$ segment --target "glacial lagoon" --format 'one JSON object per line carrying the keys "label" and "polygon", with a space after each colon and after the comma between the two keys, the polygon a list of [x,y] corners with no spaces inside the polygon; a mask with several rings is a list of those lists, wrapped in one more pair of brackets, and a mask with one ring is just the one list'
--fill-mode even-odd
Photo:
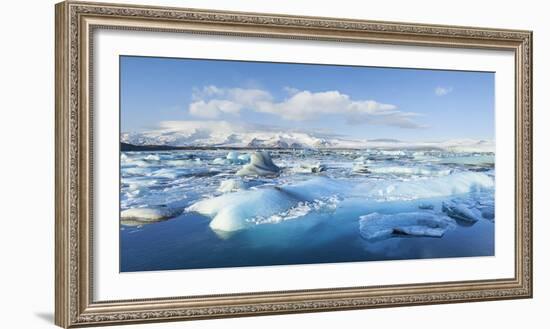
{"label": "glacial lagoon", "polygon": [[121,272],[140,271],[349,262],[483,256],[494,256],[494,155],[490,153],[462,153],[439,150],[276,149],[266,150],[234,149],[205,149],[122,152],[120,160],[120,268]]}

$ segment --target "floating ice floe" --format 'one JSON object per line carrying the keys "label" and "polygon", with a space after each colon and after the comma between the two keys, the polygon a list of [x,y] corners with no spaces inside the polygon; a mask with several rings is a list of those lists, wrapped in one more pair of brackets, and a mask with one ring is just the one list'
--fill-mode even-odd
{"label": "floating ice floe", "polygon": [[230,161],[225,158],[224,158],[218,157],[220,158],[215,158],[212,162],[212,164],[217,165],[229,165],[230,163]]}
{"label": "floating ice floe", "polygon": [[373,213],[362,216],[360,216],[359,227],[361,237],[369,241],[378,241],[393,237],[406,235],[424,237],[442,237],[447,230],[452,227],[452,223],[443,217],[431,212],[405,212],[407,213],[387,214]]}
{"label": "floating ice floe", "polygon": [[153,161],[160,161],[161,159],[159,155],[155,154],[151,154],[147,155],[144,159],[144,160]]}
{"label": "floating ice floe", "polygon": [[472,154],[464,155],[460,155],[452,154],[452,156],[448,156],[444,157],[441,161],[446,164],[474,165],[480,165],[493,166],[495,162],[494,154],[484,154],[470,155]]}
{"label": "floating ice floe", "polygon": [[373,162],[373,161],[368,159],[368,158],[363,155],[359,156],[359,157],[354,159],[355,164],[356,163],[369,164]]}
{"label": "floating ice floe", "polygon": [[482,217],[491,221],[494,221],[495,217],[495,209],[494,198],[491,196],[487,196],[483,197],[478,197],[475,203],[476,208],[481,212]]}
{"label": "floating ice floe", "polygon": [[215,175],[219,173],[219,171],[206,167],[202,167],[194,166],[196,167],[178,168],[172,167],[164,168],[154,171],[151,175],[151,177],[155,177],[167,179],[174,179],[182,177],[207,177]]}
{"label": "floating ice floe", "polygon": [[229,179],[221,182],[219,188],[217,189],[218,191],[223,193],[232,192],[240,190],[244,190],[248,188],[249,186],[247,183],[239,179]]}
{"label": "floating ice floe", "polygon": [[[249,190],[239,191],[200,201],[188,207],[186,211],[193,211],[212,218],[209,226],[215,230],[230,232],[247,228],[257,224],[270,222],[270,217],[275,222],[296,218],[298,214],[302,216],[325,201],[337,202],[336,196],[342,191],[342,185],[324,177],[320,177],[291,185],[275,186],[267,186]],[[308,211],[304,211],[307,207]]]}
{"label": "floating ice floe", "polygon": [[369,167],[370,172],[378,174],[387,174],[410,175],[435,176],[443,176],[448,175],[452,172],[451,169],[442,169],[434,167],[426,167],[414,166],[416,167],[408,166],[383,166],[378,167]]}
{"label": "floating ice floe", "polygon": [[123,170],[123,175],[128,176],[132,175],[133,176],[146,176],[150,174],[150,170],[149,168],[139,167],[132,167],[130,168],[125,168],[124,172]]}
{"label": "floating ice floe", "polygon": [[326,171],[326,166],[320,163],[312,163],[314,164],[308,163],[303,163],[305,164],[300,164],[300,165],[293,168],[292,171],[295,173],[319,173],[325,171]]}
{"label": "floating ice floe", "polygon": [[250,155],[245,153],[246,154],[239,154],[238,152],[234,151],[229,151],[225,158],[215,158],[212,162],[213,164],[220,165],[241,164],[245,164],[249,162],[250,160]]}
{"label": "floating ice floe", "polygon": [[432,204],[426,203],[422,203],[418,205],[418,208],[424,210],[432,210],[434,209],[434,205]]}
{"label": "floating ice floe", "polygon": [[403,200],[425,199],[437,197],[441,197],[493,189],[494,185],[494,179],[484,173],[472,172],[457,172],[446,176],[425,178],[413,180],[373,180],[355,185],[355,193],[363,197],[380,201]]}
{"label": "floating ice floe", "polygon": [[265,151],[260,152],[254,152],[250,157],[250,162],[242,167],[236,174],[239,176],[275,176],[279,174],[280,168],[274,164],[269,153]]}
{"label": "floating ice floe", "polygon": [[139,225],[156,222],[164,220],[178,216],[182,211],[181,209],[177,209],[168,207],[154,207],[149,208],[133,208],[122,211],[120,215],[122,225],[131,226]]}
{"label": "floating ice floe", "polygon": [[163,165],[169,166],[180,167],[193,165],[197,165],[201,163],[201,162],[200,158],[197,158],[193,159],[187,159],[169,160],[163,161]]}
{"label": "floating ice floe", "polygon": [[371,172],[369,169],[369,168],[366,163],[361,162],[357,162],[353,164],[352,170],[354,173],[361,174],[370,174]]}
{"label": "floating ice floe", "polygon": [[245,164],[249,162],[250,160],[250,155],[245,153],[246,154],[239,154],[238,152],[232,151],[226,155],[226,159],[235,164]]}
{"label": "floating ice floe", "polygon": [[459,221],[467,223],[472,224],[476,222],[481,219],[482,215],[481,211],[472,206],[465,203],[462,203],[457,200],[450,200],[452,201],[442,203],[442,211],[450,217]]}

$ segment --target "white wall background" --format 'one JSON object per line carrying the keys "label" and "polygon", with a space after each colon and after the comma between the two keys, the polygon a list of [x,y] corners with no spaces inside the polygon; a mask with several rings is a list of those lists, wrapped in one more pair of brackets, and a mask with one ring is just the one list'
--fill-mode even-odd
{"label": "white wall background", "polygon": [[[0,229],[0,328],[53,328],[54,272],[54,184],[54,0],[7,1],[2,5],[0,67],[0,207],[0,220],[3,224]],[[548,126],[550,103],[550,32],[547,7],[544,1],[527,0],[519,1],[482,1],[462,0],[453,2],[392,0],[371,2],[346,0],[331,1],[305,0],[224,1],[220,0],[178,0],[129,1],[117,0],[123,2],[202,8],[399,21],[525,29],[534,30],[534,90],[535,146],[543,145],[550,137]],[[535,190],[534,197],[535,298],[531,300],[506,301],[308,314],[161,324],[153,324],[139,328],[226,328],[333,327],[366,326],[374,328],[378,326],[420,328],[546,327],[548,320],[544,313],[550,304],[550,266],[547,259],[550,243],[545,236],[550,230],[550,224],[543,206],[546,197],[545,184],[550,178],[547,169],[550,165],[545,148],[536,148],[534,163]]]}

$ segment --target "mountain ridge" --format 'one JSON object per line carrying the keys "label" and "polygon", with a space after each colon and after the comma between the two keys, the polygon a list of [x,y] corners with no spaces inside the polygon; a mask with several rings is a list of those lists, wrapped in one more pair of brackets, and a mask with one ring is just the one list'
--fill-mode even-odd
{"label": "mountain ridge", "polygon": [[337,137],[330,138],[301,132],[252,132],[223,134],[219,132],[215,133],[208,133],[197,131],[189,133],[151,131],[140,133],[121,133],[121,150],[133,150],[138,149],[142,150],[153,149],[157,150],[176,149],[199,149],[203,148],[220,149],[314,149],[361,149],[374,148],[391,150],[396,149],[425,150],[443,150],[453,152],[471,152],[490,153],[494,152],[494,141],[479,139],[458,139],[435,142],[409,142],[387,138],[356,140]]}

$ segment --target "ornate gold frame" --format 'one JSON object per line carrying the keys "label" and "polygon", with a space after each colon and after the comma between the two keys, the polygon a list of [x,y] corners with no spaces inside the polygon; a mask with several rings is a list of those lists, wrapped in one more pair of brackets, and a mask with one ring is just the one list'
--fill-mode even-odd
{"label": "ornate gold frame", "polygon": [[[56,238],[56,276],[55,323],[63,327],[228,317],[353,309],[520,298],[532,298],[532,32],[525,31],[325,18],[137,6],[66,1],[56,5]],[[515,52],[516,87],[515,91],[516,127],[516,153],[515,278],[475,281],[309,290],[205,296],[185,296],[166,299],[131,300],[96,302],[92,299],[91,278],[92,176],[92,123],[90,55],[91,36],[97,28],[217,34],[243,36],[378,43],[509,50]]]}

